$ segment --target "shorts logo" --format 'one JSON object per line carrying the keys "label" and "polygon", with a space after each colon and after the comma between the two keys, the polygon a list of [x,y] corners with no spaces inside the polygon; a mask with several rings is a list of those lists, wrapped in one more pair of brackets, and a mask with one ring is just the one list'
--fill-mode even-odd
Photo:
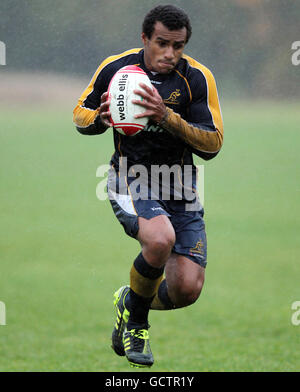
{"label": "shorts logo", "polygon": [[181,89],[176,89],[175,91],[170,94],[169,98],[168,98],[164,100],[163,99],[164,103],[171,104],[179,104],[178,100],[176,99],[181,95],[180,90]]}
{"label": "shorts logo", "polygon": [[191,248],[190,251],[191,255],[193,253],[197,253],[203,256],[204,254],[204,245],[202,240],[199,240],[194,248]]}

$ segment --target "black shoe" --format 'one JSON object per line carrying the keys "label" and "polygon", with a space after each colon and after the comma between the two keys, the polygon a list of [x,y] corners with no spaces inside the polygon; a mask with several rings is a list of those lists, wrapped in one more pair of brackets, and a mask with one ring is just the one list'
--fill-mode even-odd
{"label": "black shoe", "polygon": [[116,308],[117,317],[114,328],[112,334],[112,347],[116,354],[120,356],[125,356],[125,353],[123,343],[123,335],[129,316],[129,312],[125,306],[125,299],[130,289],[129,286],[122,286],[118,291],[114,293],[114,304]]}
{"label": "black shoe", "polygon": [[150,367],[154,364],[154,359],[150,348],[149,339],[149,334],[147,329],[132,329],[124,332],[123,339],[123,343],[126,356],[131,366],[140,368],[145,367]]}

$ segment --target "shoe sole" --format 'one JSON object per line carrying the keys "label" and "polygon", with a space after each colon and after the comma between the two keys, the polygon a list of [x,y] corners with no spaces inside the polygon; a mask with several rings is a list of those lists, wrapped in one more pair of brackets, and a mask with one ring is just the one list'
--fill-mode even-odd
{"label": "shoe sole", "polygon": [[146,367],[150,368],[153,364],[145,365],[147,364],[142,364],[134,363],[129,361],[130,366],[133,368],[148,368]]}

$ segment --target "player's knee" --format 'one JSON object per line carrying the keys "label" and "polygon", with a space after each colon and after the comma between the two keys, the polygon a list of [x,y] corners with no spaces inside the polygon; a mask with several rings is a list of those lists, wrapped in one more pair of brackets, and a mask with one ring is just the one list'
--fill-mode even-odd
{"label": "player's knee", "polygon": [[173,301],[176,307],[183,307],[191,305],[196,302],[200,295],[202,290],[203,285],[203,281],[199,279],[192,285],[182,282],[176,289],[173,295],[174,296],[174,300]]}
{"label": "player's knee", "polygon": [[165,258],[169,256],[174,245],[175,241],[175,237],[174,233],[170,232],[171,233],[159,234],[158,232],[158,235],[152,237],[147,243],[147,247],[149,251],[158,258]]}

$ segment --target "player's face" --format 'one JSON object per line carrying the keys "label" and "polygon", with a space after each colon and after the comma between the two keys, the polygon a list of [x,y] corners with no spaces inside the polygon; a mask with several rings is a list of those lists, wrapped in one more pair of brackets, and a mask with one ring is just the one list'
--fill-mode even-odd
{"label": "player's face", "polygon": [[170,73],[178,63],[182,55],[186,41],[187,31],[185,27],[179,30],[170,30],[160,22],[156,22],[153,33],[150,39],[143,33],[141,37],[144,44],[144,60],[148,70],[164,74]]}

